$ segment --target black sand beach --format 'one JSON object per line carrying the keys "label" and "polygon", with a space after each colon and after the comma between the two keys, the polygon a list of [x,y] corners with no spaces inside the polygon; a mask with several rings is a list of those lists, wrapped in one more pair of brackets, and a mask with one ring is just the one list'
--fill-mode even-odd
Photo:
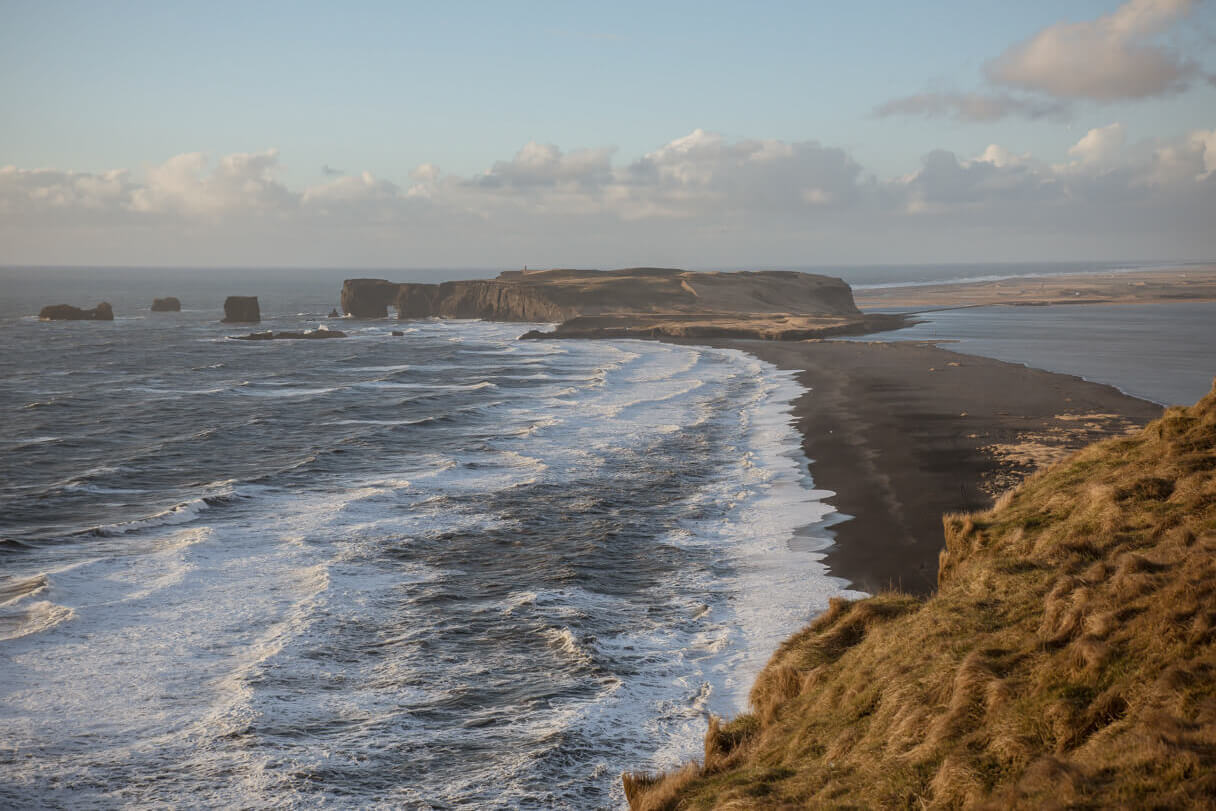
{"label": "black sand beach", "polygon": [[958,354],[927,343],[876,343],[837,341],[781,342],[775,341],[698,341],[745,351],[784,369],[800,369],[799,381],[810,390],[796,402],[793,415],[802,434],[816,486],[836,492],[830,503],[853,518],[832,528],[837,540],[825,560],[831,572],[872,593],[891,586],[923,596],[935,588],[943,513],[984,508],[1002,491],[1047,461],[1097,440],[1142,425],[1160,415],[1161,407],[1101,384],[985,358]]}

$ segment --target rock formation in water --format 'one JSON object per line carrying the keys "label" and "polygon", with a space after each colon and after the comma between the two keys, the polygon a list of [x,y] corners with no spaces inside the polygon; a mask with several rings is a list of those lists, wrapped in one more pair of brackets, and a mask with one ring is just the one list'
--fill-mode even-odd
{"label": "rock formation in water", "polygon": [[346,338],[346,333],[336,330],[319,329],[310,331],[283,331],[277,332],[269,331],[256,332],[241,336],[229,336],[237,340],[249,340],[253,341],[266,340]]}
{"label": "rock formation in water", "polygon": [[551,337],[592,337],[610,334],[692,336],[727,333],[739,337],[812,337],[826,330],[847,330],[861,324],[864,318],[855,306],[849,286],[838,278],[787,271],[722,272],[704,273],[662,268],[638,268],[612,271],[580,270],[508,271],[491,280],[456,281],[438,284],[394,283],[377,279],[347,279],[341,293],[343,310],[357,317],[384,318],[392,306],[400,319],[438,317],[531,322],[566,322]]}
{"label": "rock formation in water", "polygon": [[333,308],[328,315],[329,318],[337,318],[341,317],[340,314],[336,308]]}
{"label": "rock formation in water", "polygon": [[389,304],[393,304],[399,285],[380,279],[349,279],[344,282],[341,294],[340,303],[343,311],[357,318],[387,318]]}
{"label": "rock formation in water", "polygon": [[111,305],[107,302],[102,302],[92,309],[84,309],[65,304],[51,305],[42,308],[38,317],[43,320],[97,320],[112,321],[114,317]]}
{"label": "rock formation in water", "polygon": [[224,303],[225,317],[222,319],[223,323],[255,323],[260,322],[260,309],[257,296],[228,296]]}
{"label": "rock formation in water", "polygon": [[179,299],[171,296],[172,297],[158,298],[154,299],[150,309],[155,312],[180,312],[181,308],[181,303]]}

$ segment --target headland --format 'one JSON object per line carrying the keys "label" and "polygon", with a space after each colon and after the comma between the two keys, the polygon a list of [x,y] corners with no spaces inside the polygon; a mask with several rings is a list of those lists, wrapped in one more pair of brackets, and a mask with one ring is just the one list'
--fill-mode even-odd
{"label": "headland", "polygon": [[863,314],[856,306],[849,285],[835,277],[786,271],[695,272],[661,268],[634,268],[610,271],[566,269],[504,272],[494,279],[447,282],[440,284],[395,283],[379,279],[347,279],[341,293],[342,310],[356,317],[385,318],[391,306],[401,319],[430,317],[477,318],[485,320],[559,323],[554,332],[530,331],[525,338],[709,338],[755,338],[769,340],[798,340],[895,328],[904,322],[897,316]]}

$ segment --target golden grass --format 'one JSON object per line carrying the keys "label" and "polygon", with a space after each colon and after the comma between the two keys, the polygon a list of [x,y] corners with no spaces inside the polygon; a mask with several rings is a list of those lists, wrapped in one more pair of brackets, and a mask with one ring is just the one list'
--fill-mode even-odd
{"label": "golden grass", "polygon": [[1174,408],[1139,433],[1093,445],[1028,479],[987,512],[945,516],[938,592],[926,601],[891,592],[854,602],[834,600],[826,614],[784,643],[754,683],[751,712],[728,723],[711,720],[704,761],[668,775],[624,777],[627,796],[634,809],[857,807],[865,808],[1040,807],[1121,807],[1216,808],[1216,390],[1190,409]]}

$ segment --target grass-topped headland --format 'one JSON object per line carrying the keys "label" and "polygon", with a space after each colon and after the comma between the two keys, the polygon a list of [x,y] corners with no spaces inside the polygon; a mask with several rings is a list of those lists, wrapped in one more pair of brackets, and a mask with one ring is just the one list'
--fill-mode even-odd
{"label": "grass-topped headland", "polygon": [[828,612],[784,643],[754,683],[749,713],[728,722],[712,720],[706,737],[704,762],[664,775],[625,775],[625,791],[633,809],[810,807],[951,807],[962,806],[1213,807],[1216,794],[1216,390],[1191,408],[1174,408],[1136,434],[1100,442],[1027,479],[985,512],[947,515],[937,592],[926,600],[889,592],[858,601],[835,600]]}
{"label": "grass-topped headland", "polygon": [[554,331],[529,331],[525,338],[756,338],[768,340],[794,340],[892,329],[906,324],[901,316],[861,313],[855,306],[850,286],[837,277],[790,271],[696,272],[666,268],[630,268],[610,271],[561,269],[503,272],[493,279],[455,281],[438,284],[395,283],[379,279],[347,279],[340,294],[343,310],[357,317],[384,318],[392,306],[400,319],[435,317],[476,318],[493,321],[560,322]]}

